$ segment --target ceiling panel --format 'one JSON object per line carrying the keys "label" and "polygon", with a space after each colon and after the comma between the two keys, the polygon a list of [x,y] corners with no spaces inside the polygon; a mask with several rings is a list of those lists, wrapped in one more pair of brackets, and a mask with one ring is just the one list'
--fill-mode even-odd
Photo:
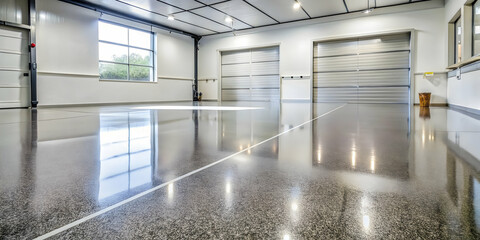
{"label": "ceiling panel", "polygon": [[149,20],[156,23],[178,29],[195,34],[200,35],[204,35],[213,34],[214,32],[197,27],[189,24],[176,21],[170,21],[164,16],[154,12],[142,10],[142,9],[117,1],[113,0],[88,0],[87,2],[103,6],[106,8],[123,13],[126,15],[130,15],[141,18]]}
{"label": "ceiling panel", "polygon": [[162,14],[167,15],[174,12],[180,11],[181,9],[162,3],[155,0],[123,0],[119,1],[115,1],[120,4],[125,3],[145,9],[151,11]]}
{"label": "ceiling panel", "polygon": [[407,3],[410,1],[408,0],[377,0],[377,6],[385,6],[399,4],[403,3]]}
{"label": "ceiling panel", "polygon": [[[161,0],[159,1],[164,2],[178,7],[184,9],[188,10],[194,8],[200,7],[204,5],[194,0]],[[148,0],[151,1],[158,1],[156,0]]]}
{"label": "ceiling panel", "polygon": [[222,11],[253,26],[259,26],[277,23],[275,21],[262,13],[241,0],[232,0],[232,1],[221,3],[213,6],[213,7]]}
{"label": "ceiling panel", "polygon": [[[345,4],[344,6],[343,0],[299,0],[299,1],[303,7],[311,17],[316,17],[329,15],[341,13],[345,13],[346,11]],[[352,1],[358,2],[364,0],[354,0]]]}
{"label": "ceiling panel", "polygon": [[197,25],[201,26],[210,30],[212,30],[218,32],[224,32],[229,31],[232,29],[230,27],[222,25],[207,19],[200,16],[198,16],[189,12],[183,12],[181,13],[175,14],[175,19],[183,20],[184,21]]}
{"label": "ceiling panel", "polygon": [[[365,0],[345,0],[346,3],[348,7],[349,11],[353,11],[366,10],[367,8],[367,1]],[[372,0],[371,1],[371,7],[375,6],[373,5],[374,1]]]}
{"label": "ceiling panel", "polygon": [[[203,7],[205,8],[201,8],[193,10],[191,11],[193,12],[211,19],[218,22],[224,22],[226,16],[225,14],[214,9],[209,7]],[[238,30],[239,29],[243,29],[251,27],[239,21],[233,21],[232,23],[234,29]],[[228,25],[227,23],[224,24]]]}
{"label": "ceiling panel", "polygon": [[294,1],[290,0],[246,0],[251,4],[263,11],[277,20],[281,22],[284,22],[308,18],[304,11],[300,9],[293,9],[293,5]]}
{"label": "ceiling panel", "polygon": [[213,4],[214,4],[225,1],[226,0],[198,0],[198,1],[208,5]]}

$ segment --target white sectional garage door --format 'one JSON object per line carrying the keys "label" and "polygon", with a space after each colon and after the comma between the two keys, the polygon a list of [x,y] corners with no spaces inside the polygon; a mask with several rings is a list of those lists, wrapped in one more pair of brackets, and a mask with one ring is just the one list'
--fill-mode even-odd
{"label": "white sectional garage door", "polygon": [[29,86],[29,71],[28,66],[29,62],[28,35],[28,31],[19,29],[0,26],[0,108],[28,107],[30,95]]}
{"label": "white sectional garage door", "polygon": [[269,47],[267,48],[260,48],[237,51],[222,52],[222,63],[221,68],[222,74],[222,94],[222,100],[243,101],[265,101],[280,100],[279,53],[279,47]]}
{"label": "white sectional garage door", "polygon": [[410,95],[410,33],[397,34],[369,37],[314,43],[314,59],[313,94],[315,102],[337,102],[360,103],[409,103]]}

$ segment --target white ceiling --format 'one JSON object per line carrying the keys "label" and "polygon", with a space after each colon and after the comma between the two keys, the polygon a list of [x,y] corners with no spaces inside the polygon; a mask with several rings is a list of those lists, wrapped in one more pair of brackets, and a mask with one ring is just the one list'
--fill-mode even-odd
{"label": "white ceiling", "polygon": [[[309,19],[361,11],[367,9],[367,0],[298,0],[301,4],[301,8],[293,9],[294,0],[82,0],[74,1],[94,5],[123,14],[132,16],[201,36],[259,27]],[[370,8],[395,6],[430,0],[370,0]],[[166,20],[168,15],[174,15],[175,21]],[[234,21],[230,23],[225,22],[227,15]]]}

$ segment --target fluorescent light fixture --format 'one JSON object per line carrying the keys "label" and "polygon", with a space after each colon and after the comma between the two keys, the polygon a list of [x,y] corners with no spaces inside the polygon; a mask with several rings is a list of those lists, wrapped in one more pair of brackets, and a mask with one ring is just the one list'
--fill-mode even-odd
{"label": "fluorescent light fixture", "polygon": [[301,6],[301,4],[297,1],[296,0],[293,6],[294,9],[299,9]]}
{"label": "fluorescent light fixture", "polygon": [[168,18],[167,19],[171,21],[175,20],[175,17],[172,15],[168,15]]}
{"label": "fluorescent light fixture", "polygon": [[368,14],[371,12],[372,12],[373,9],[370,8],[365,10],[364,9],[363,13]]}
{"label": "fluorescent light fixture", "polygon": [[225,18],[225,22],[229,23],[233,22],[233,20],[230,16],[226,16]]}

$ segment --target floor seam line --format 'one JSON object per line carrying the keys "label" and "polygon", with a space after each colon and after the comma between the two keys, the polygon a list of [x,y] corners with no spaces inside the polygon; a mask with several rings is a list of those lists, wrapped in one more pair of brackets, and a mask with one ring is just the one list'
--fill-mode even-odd
{"label": "floor seam line", "polygon": [[47,233],[37,237],[33,240],[42,240],[54,236],[71,228],[81,224],[85,222],[98,216],[102,215],[137,199],[156,191],[163,188],[168,185],[175,182],[214,166],[254,148],[262,144],[279,137],[294,130],[312,122],[316,121],[318,119],[336,111],[342,108],[348,104],[344,104],[331,110],[316,117],[271,137],[260,142],[235,153],[234,153],[214,162],[206,165],[198,169],[192,171],[152,188],[133,196],[86,216],[61,227],[53,230]]}

